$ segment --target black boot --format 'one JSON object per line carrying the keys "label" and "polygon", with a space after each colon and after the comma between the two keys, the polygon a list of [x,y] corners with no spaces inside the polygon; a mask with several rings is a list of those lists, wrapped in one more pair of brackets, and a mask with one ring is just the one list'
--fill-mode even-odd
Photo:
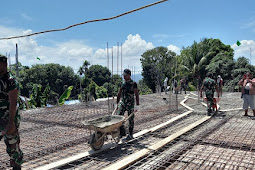
{"label": "black boot", "polygon": [[208,109],[207,116],[211,116],[212,110],[210,109]]}
{"label": "black boot", "polygon": [[123,138],[121,137],[126,136],[126,134],[124,126],[122,125],[120,128],[120,138]]}
{"label": "black boot", "polygon": [[13,170],[21,170],[21,165],[15,165],[13,168]]}

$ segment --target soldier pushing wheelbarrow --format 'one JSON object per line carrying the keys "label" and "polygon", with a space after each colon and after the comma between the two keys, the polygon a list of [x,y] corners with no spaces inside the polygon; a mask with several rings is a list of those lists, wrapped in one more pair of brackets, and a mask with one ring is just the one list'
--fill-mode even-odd
{"label": "soldier pushing wheelbarrow", "polygon": [[[86,128],[90,130],[91,135],[90,136],[89,143],[93,150],[99,150],[101,149],[103,145],[105,140],[108,139],[108,136],[112,136],[112,138],[117,144],[121,138],[126,135],[124,124],[127,121],[129,121],[129,134],[126,139],[128,140],[133,139],[134,119],[134,113],[138,110],[139,102],[139,97],[137,85],[130,77],[131,76],[131,72],[129,69],[125,69],[123,73],[123,74],[125,81],[120,88],[117,98],[117,103],[118,105],[113,112],[112,115],[108,115],[91,120],[86,120],[82,122]],[[124,116],[125,111],[128,111],[128,118]],[[134,97],[134,93],[136,97],[136,108],[134,109],[135,100]],[[91,134],[91,130],[96,132],[95,133]]]}
{"label": "soldier pushing wheelbarrow", "polygon": [[[125,80],[123,84],[121,86],[118,93],[117,98],[117,115],[124,115],[125,111],[128,111],[128,116],[130,116],[134,112],[135,98],[136,100],[136,111],[139,106],[139,95],[138,90],[137,83],[132,80],[131,77],[131,72],[129,69],[125,69],[123,72],[124,80]],[[134,116],[136,115],[132,115],[129,120],[129,134],[127,137],[128,140],[133,138],[134,120]],[[126,136],[126,134],[124,126],[121,126],[120,129],[120,137]],[[135,94],[136,98],[134,96]],[[120,100],[121,98],[121,102]]]}
{"label": "soldier pushing wheelbarrow", "polygon": [[208,75],[205,79],[200,90],[200,97],[202,97],[202,93],[204,89],[205,91],[207,103],[207,115],[210,116],[212,112],[212,109],[214,109],[216,105],[216,110],[217,112],[217,107],[216,102],[220,100],[218,99],[218,100],[214,98],[214,94],[215,88],[218,94],[218,98],[219,98],[219,92],[218,87],[215,81],[215,80],[212,79],[212,74],[210,73],[208,73]]}

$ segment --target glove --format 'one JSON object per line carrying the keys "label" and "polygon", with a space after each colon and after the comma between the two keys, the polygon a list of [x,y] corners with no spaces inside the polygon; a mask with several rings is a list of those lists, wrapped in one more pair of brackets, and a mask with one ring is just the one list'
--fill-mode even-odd
{"label": "glove", "polygon": [[140,110],[140,105],[135,105],[134,110],[135,112]]}

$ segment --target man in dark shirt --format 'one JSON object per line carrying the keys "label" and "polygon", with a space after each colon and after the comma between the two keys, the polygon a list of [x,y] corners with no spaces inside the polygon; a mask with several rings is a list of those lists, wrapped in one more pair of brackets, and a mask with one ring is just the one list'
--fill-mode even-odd
{"label": "man in dark shirt", "polygon": [[218,98],[219,97],[219,93],[217,85],[215,81],[215,80],[212,79],[212,75],[213,74],[209,73],[207,79],[206,77],[202,85],[200,92],[200,97],[202,97],[202,92],[204,88],[206,96],[208,103],[208,115],[210,115],[212,111],[212,107],[214,104],[213,97],[214,99],[214,94],[215,88],[218,94]]}
{"label": "man in dark shirt", "polygon": [[[123,73],[124,78],[125,80],[123,84],[121,86],[118,93],[117,100],[118,109],[117,112],[118,115],[124,115],[125,111],[128,111],[128,115],[132,114],[134,111],[134,106],[135,102],[134,93],[136,97],[136,104],[138,107],[139,103],[139,95],[137,85],[137,83],[132,80],[131,77],[131,72],[129,69],[125,69]],[[129,118],[129,134],[127,138],[130,139],[134,138],[133,137],[134,121],[134,115]],[[120,135],[121,137],[126,135],[124,126],[121,126],[120,129]],[[121,102],[120,100],[121,98]]]}
{"label": "man in dark shirt", "polygon": [[11,73],[7,71],[7,57],[0,55],[0,141],[2,137],[3,138],[7,148],[6,150],[10,157],[10,165],[16,170],[21,169],[21,166],[23,158],[23,154],[21,150],[19,145],[20,141],[19,133],[18,130],[20,122],[20,115],[17,108],[18,87],[18,83],[15,78]]}

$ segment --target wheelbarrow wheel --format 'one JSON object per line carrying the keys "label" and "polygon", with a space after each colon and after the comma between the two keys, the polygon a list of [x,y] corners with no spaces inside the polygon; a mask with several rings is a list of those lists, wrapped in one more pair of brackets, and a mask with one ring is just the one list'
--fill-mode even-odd
{"label": "wheelbarrow wheel", "polygon": [[90,138],[90,141],[89,142],[92,149],[96,151],[96,150],[100,150],[102,147],[104,143],[104,137],[101,136],[104,135],[100,132],[97,132],[97,138],[101,140],[97,140],[96,142],[96,136],[94,132]]}

